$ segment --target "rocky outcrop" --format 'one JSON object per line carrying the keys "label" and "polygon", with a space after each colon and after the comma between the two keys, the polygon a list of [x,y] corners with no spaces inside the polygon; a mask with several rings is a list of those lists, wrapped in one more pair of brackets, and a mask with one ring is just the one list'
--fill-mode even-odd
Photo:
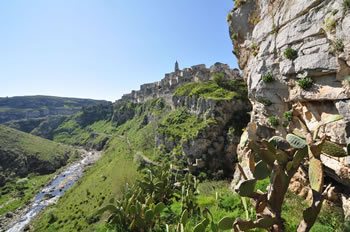
{"label": "rocky outcrop", "polygon": [[199,117],[210,118],[214,119],[216,123],[208,126],[207,128],[199,133],[197,137],[189,140],[182,144],[183,153],[187,159],[188,166],[195,172],[205,172],[215,178],[229,177],[234,171],[235,164],[237,161],[237,148],[242,130],[247,124],[249,120],[249,113],[252,107],[249,103],[242,101],[217,101],[202,99],[197,99],[188,97],[189,99],[183,101],[184,105],[180,104],[176,106],[186,106],[190,111]]}
{"label": "rocky outcrop", "polygon": [[163,146],[165,152],[181,152],[176,156],[185,163],[190,172],[197,174],[204,173],[209,177],[218,179],[230,177],[234,170],[234,164],[237,160],[237,156],[236,152],[242,130],[247,124],[249,120],[249,113],[251,110],[251,106],[247,100],[219,100],[207,99],[194,96],[173,96],[173,106],[177,109],[185,109],[198,118],[204,120],[213,121],[213,123],[208,123],[206,127],[198,131],[197,135],[192,138],[186,139],[177,139],[171,138],[166,134],[158,133],[156,141],[158,146]]}
{"label": "rocky outcrop", "polygon": [[[349,106],[350,96],[349,86],[350,66],[350,8],[343,0],[329,0],[325,1],[315,0],[293,0],[289,1],[273,0],[247,0],[242,2],[228,16],[231,37],[234,45],[234,50],[244,77],[248,84],[249,96],[253,106],[251,121],[258,124],[258,136],[265,138],[274,134],[285,136],[288,130],[284,123],[283,114],[288,111],[297,103],[302,107],[302,115],[309,128],[314,128],[318,122],[328,114],[341,114],[345,119],[329,124],[319,135],[328,135],[332,141],[345,147],[349,142],[350,110]],[[342,185],[350,187],[350,157],[340,158],[335,158],[324,156],[322,158],[327,168],[328,175]],[[279,126],[272,127],[267,119],[271,116],[278,116]],[[240,158],[244,159],[243,151]],[[271,78],[267,82],[267,77]]]}
{"label": "rocky outcrop", "polygon": [[[237,159],[236,150],[242,130],[249,121],[249,113],[251,110],[251,106],[246,96],[246,92],[242,93],[242,89],[246,90],[246,86],[241,86],[243,80],[238,69],[231,69],[228,65],[220,63],[216,63],[209,68],[204,65],[197,65],[181,70],[176,68],[174,72],[167,74],[161,81],[142,85],[138,91],[133,91],[114,103],[114,112],[112,120],[116,125],[120,125],[138,115],[144,106],[141,104],[156,99],[163,99],[156,104],[164,103],[167,107],[159,107],[171,112],[184,110],[197,118],[197,123],[209,122],[202,128],[195,132],[195,136],[189,138],[179,137],[158,131],[157,129],[156,138],[156,143],[161,152],[162,156],[174,156],[180,166],[179,168],[188,167],[189,171],[196,174],[205,173],[210,177],[215,178],[222,178],[232,176],[234,166],[233,164]],[[187,94],[181,95],[175,94],[176,90],[185,84],[199,82],[208,82],[214,79],[215,74],[220,74],[223,82],[228,80],[233,81],[237,81],[237,84],[241,89],[237,91],[237,96],[233,97],[229,100],[223,97],[214,98],[207,98],[196,95]],[[144,120],[145,125],[152,121],[160,119],[151,115],[147,115]],[[166,129],[169,125],[164,126]]]}

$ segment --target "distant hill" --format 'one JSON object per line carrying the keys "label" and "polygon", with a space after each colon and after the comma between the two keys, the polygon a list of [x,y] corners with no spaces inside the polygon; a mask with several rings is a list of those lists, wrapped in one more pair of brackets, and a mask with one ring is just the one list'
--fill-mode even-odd
{"label": "distant hill", "polygon": [[0,98],[0,124],[7,122],[16,120],[31,119],[41,118],[53,115],[71,115],[76,113],[84,107],[100,104],[104,104],[108,101],[87,99],[72,98],[68,98],[48,96],[41,96],[28,96],[10,97]]}
{"label": "distant hill", "polygon": [[19,177],[24,177],[31,173],[44,174],[48,174],[67,164],[68,160],[74,153],[74,149],[64,145],[32,135],[1,125],[0,126],[0,186],[4,185],[6,182]]}

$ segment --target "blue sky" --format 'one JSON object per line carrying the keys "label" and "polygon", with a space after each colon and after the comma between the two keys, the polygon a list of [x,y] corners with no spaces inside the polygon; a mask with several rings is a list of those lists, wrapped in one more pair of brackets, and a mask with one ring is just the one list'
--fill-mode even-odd
{"label": "blue sky", "polygon": [[236,61],[232,53],[232,46],[229,38],[226,16],[233,5],[233,0],[179,0],[175,1],[165,0],[12,0],[0,2],[0,96],[37,95],[47,95],[115,100],[134,89],[138,89],[141,84],[159,80],[168,72],[172,71],[175,60],[179,61],[181,68],[203,63],[209,66],[216,62],[226,63],[233,67],[237,67]]}

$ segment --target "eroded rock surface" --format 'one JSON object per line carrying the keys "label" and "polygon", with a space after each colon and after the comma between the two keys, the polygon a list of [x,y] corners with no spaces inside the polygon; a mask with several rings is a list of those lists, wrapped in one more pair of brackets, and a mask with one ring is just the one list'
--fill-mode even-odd
{"label": "eroded rock surface", "polygon": [[[228,17],[231,38],[234,45],[234,52],[238,59],[240,67],[243,71],[243,77],[248,82],[249,96],[253,106],[251,121],[258,124],[257,130],[259,138],[265,138],[273,134],[284,136],[288,130],[287,123],[283,116],[284,112],[291,110],[293,104],[301,104],[304,118],[309,128],[313,128],[328,114],[341,114],[345,119],[327,125],[325,129],[320,132],[320,136],[325,135],[329,136],[331,140],[345,147],[349,140],[350,113],[349,106],[350,93],[349,88],[350,66],[350,10],[343,0],[293,0],[289,1],[273,0],[247,0],[231,11]],[[326,156],[322,157],[327,169],[328,175],[342,185],[350,187],[350,170],[349,157],[341,158],[334,158]],[[314,83],[308,88],[304,88],[297,82],[306,77],[311,78]],[[270,125],[268,120],[269,116],[277,116],[280,125],[274,127]],[[272,75],[274,81],[266,83],[262,78],[268,74]],[[240,149],[240,158],[244,164],[244,151]],[[292,55],[286,56],[288,50],[297,53]]]}

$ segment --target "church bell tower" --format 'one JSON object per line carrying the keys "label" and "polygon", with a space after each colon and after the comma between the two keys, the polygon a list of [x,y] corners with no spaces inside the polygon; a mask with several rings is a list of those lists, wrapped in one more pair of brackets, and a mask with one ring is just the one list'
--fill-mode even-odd
{"label": "church bell tower", "polygon": [[175,72],[179,72],[180,71],[178,61],[176,61],[175,64],[175,70],[174,68]]}

